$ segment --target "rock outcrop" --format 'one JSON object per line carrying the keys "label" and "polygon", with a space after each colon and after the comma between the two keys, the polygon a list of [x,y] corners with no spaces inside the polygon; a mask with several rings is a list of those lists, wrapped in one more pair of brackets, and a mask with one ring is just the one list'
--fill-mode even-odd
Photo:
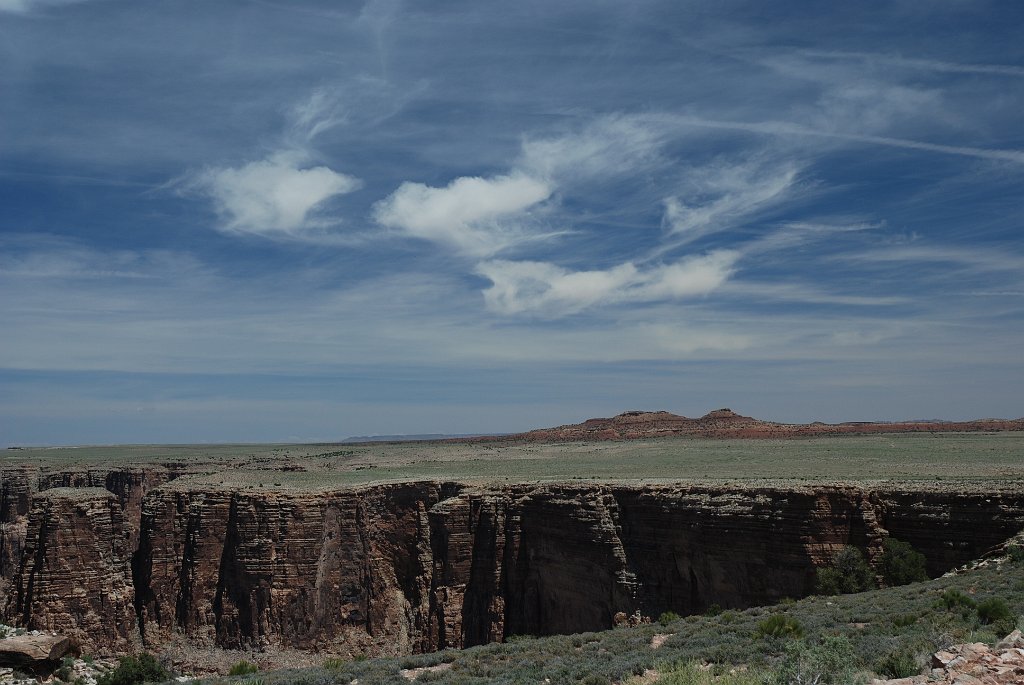
{"label": "rock outcrop", "polygon": [[71,642],[68,637],[57,634],[43,634],[39,633],[8,637],[0,640],[0,666],[32,670],[50,668],[63,657],[71,651]]}
{"label": "rock outcrop", "polygon": [[927,556],[933,575],[980,556],[1024,527],[1024,493],[983,493],[831,486],[797,487],[569,485],[520,485],[490,488],[440,482],[385,484],[352,489],[309,491],[280,488],[235,489],[173,481],[148,492],[142,501],[138,548],[128,564],[131,530],[117,497],[102,489],[50,489],[33,495],[24,552],[7,602],[7,618],[29,627],[75,629],[74,636],[93,653],[120,653],[140,642],[150,649],[182,639],[198,646],[313,649],[343,654],[402,654],[483,644],[517,634],[549,634],[610,628],[617,617],[701,612],[711,605],[742,607],[806,595],[812,588],[816,569],[849,543],[876,557],[887,534],[909,540]]}
{"label": "rock outcrop", "polygon": [[791,424],[766,421],[740,415],[727,408],[711,411],[700,418],[690,418],[665,411],[629,411],[610,418],[593,418],[577,424],[572,424],[509,435],[475,437],[467,440],[479,442],[551,442],[625,440],[667,437],[741,438],[781,438],[860,434],[942,432],[1019,431],[1024,429],[1024,419],[987,419],[959,422],[934,421],[866,422]]}
{"label": "rock outcrop", "polygon": [[121,507],[114,495],[103,488],[54,488],[38,493],[33,499],[28,519],[28,530],[20,566],[14,578],[8,599],[7,616],[26,628],[61,632],[83,644],[96,645],[117,652],[131,651],[138,643],[125,523]]}
{"label": "rock outcrop", "polygon": [[934,654],[931,661],[930,673],[895,679],[873,681],[873,685],[1018,685],[1024,682],[1024,637],[1016,630],[992,648],[983,643],[975,643],[956,645]]}

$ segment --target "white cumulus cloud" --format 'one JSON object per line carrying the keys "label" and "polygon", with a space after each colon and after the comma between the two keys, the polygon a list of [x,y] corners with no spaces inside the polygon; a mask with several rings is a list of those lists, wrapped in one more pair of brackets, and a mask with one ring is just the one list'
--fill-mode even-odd
{"label": "white cumulus cloud", "polygon": [[330,198],[357,190],[362,185],[359,179],[333,170],[325,166],[304,166],[305,154],[282,151],[265,159],[234,168],[215,168],[204,171],[194,181],[194,185],[211,197],[222,220],[221,229],[231,233],[286,237],[299,237],[312,230],[321,229],[331,222],[317,217],[317,213]]}
{"label": "white cumulus cloud", "polygon": [[484,291],[485,302],[492,311],[503,314],[537,313],[549,316],[572,314],[596,305],[645,302],[686,298],[708,294],[723,284],[733,272],[739,253],[731,250],[720,250],[697,256],[690,256],[676,262],[643,269],[630,261],[605,270],[571,271],[548,262],[492,260],[477,265],[477,273],[492,281],[492,285]]}
{"label": "white cumulus cloud", "polygon": [[393,193],[375,206],[374,215],[378,223],[389,228],[397,229],[410,236],[453,247],[461,253],[477,257],[489,256],[522,242],[542,237],[528,230],[524,224],[524,212],[551,196],[552,189],[548,184],[524,174],[515,173],[491,178],[459,177],[443,188],[432,187],[419,183],[405,182]]}

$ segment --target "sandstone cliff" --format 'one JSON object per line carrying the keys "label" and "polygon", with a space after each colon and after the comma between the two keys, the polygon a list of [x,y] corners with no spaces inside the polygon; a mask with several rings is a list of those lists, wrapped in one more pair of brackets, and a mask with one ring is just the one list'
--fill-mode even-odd
{"label": "sandstone cliff", "polygon": [[921,489],[836,487],[645,486],[568,484],[473,487],[456,483],[418,482],[310,492],[283,488],[228,489],[183,479],[152,489],[142,499],[137,548],[128,566],[132,528],[117,497],[102,490],[45,490],[34,495],[28,518],[28,536],[7,604],[7,617],[29,626],[79,625],[79,636],[92,652],[118,652],[140,640],[153,650],[173,640],[225,647],[282,646],[342,653],[398,654],[481,644],[517,634],[548,634],[609,628],[618,613],[657,616],[668,609],[682,614],[702,611],[712,604],[735,608],[805,595],[811,590],[815,571],[843,545],[854,544],[876,555],[886,534],[908,540],[926,554],[933,575],[977,557],[1024,527],[1024,493],[954,493]]}
{"label": "sandstone cliff", "polygon": [[31,629],[58,631],[84,644],[101,646],[115,652],[130,652],[138,643],[125,525],[121,506],[108,490],[96,488],[54,488],[39,493],[33,498],[22,559],[13,581],[7,609],[8,617]]}

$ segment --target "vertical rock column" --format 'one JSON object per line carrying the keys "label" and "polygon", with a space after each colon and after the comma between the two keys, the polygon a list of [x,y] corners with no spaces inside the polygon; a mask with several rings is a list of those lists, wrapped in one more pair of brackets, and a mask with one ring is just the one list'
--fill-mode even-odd
{"label": "vertical rock column", "polygon": [[17,466],[0,468],[0,608],[6,603],[9,585],[17,572],[27,531],[28,517],[33,493],[37,490],[39,471],[35,467]]}
{"label": "vertical rock column", "polygon": [[122,508],[113,493],[99,488],[54,488],[34,495],[29,515],[27,536],[19,569],[14,579],[5,613],[7,620],[31,629],[55,630],[78,640],[87,651],[103,653],[122,653],[131,651],[139,644]]}

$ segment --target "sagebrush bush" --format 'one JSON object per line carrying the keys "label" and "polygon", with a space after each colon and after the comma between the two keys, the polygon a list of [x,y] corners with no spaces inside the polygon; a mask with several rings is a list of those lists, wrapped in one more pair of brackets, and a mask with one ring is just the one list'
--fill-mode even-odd
{"label": "sagebrush bush", "polygon": [[799,638],[804,635],[804,629],[800,622],[794,618],[780,614],[776,614],[760,622],[755,635],[758,637],[778,637]]}
{"label": "sagebrush bush", "polygon": [[940,599],[941,604],[948,610],[956,609],[961,607],[971,609],[973,609],[978,605],[973,598],[959,590],[955,589],[949,589],[943,592]]}
{"label": "sagebrush bush", "polygon": [[589,674],[579,681],[580,685],[612,685],[611,681],[605,676],[598,674]]}
{"label": "sagebrush bush", "polygon": [[898,586],[928,580],[925,556],[916,550],[909,544],[893,538],[886,538],[883,543],[883,552],[880,563],[882,576],[887,586]]}
{"label": "sagebrush bush", "polygon": [[984,625],[993,624],[999,622],[1012,621],[1013,615],[1005,601],[997,597],[990,597],[978,603],[976,607],[976,611],[980,622]]}
{"label": "sagebrush bush", "polygon": [[703,668],[696,662],[688,662],[686,663],[659,667],[661,674],[657,681],[658,685],[762,685],[764,679],[762,675],[756,671],[715,673],[710,669]]}
{"label": "sagebrush bush", "polygon": [[782,658],[770,678],[771,685],[790,685],[794,683],[818,683],[822,685],[847,685],[855,682],[854,664],[856,663],[856,656],[852,646],[847,638],[839,636],[826,636],[817,643],[812,643],[802,640],[794,640],[787,644]]}
{"label": "sagebrush bush", "polygon": [[875,670],[877,674],[889,679],[907,678],[920,674],[921,667],[916,654],[905,648],[885,655],[876,665]]}
{"label": "sagebrush bush", "polygon": [[1010,544],[1006,550],[1011,562],[1016,563],[1024,563],[1024,545],[1020,544]]}
{"label": "sagebrush bush", "polygon": [[818,570],[817,575],[817,591],[824,595],[850,594],[865,591],[876,587],[874,574],[861,551],[853,546],[846,546],[836,555],[829,566]]}
{"label": "sagebrush bush", "polygon": [[172,674],[158,662],[154,655],[146,653],[142,653],[137,655],[122,657],[116,668],[97,679],[97,685],[138,685],[142,683],[157,683],[165,681],[171,678]]}

